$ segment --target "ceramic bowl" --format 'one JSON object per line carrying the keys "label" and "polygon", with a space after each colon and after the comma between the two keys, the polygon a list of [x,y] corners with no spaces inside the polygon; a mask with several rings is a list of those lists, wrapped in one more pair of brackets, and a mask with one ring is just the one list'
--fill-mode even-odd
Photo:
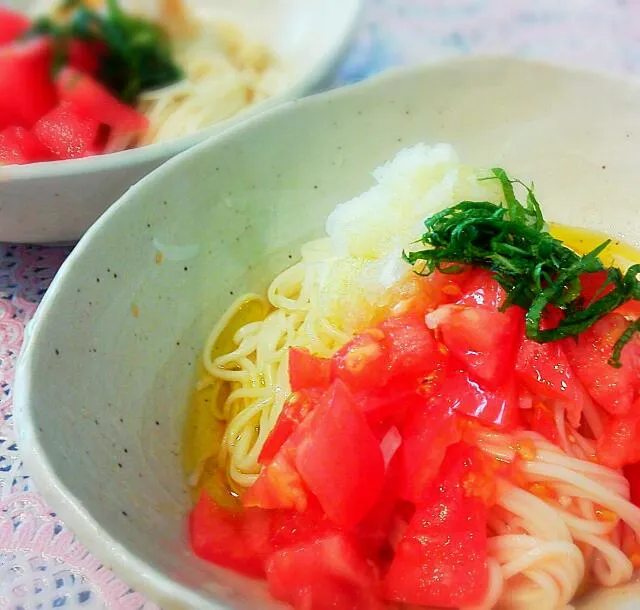
{"label": "ceramic bowl", "polygon": [[[272,277],[298,257],[299,244],[322,233],[326,217],[336,204],[360,193],[373,183],[369,173],[401,148],[420,142],[451,142],[465,161],[487,167],[501,165],[514,175],[536,182],[537,192],[549,219],[603,230],[639,244],[640,220],[637,209],[640,175],[636,168],[640,129],[640,87],[637,83],[516,60],[482,59],[394,72],[357,86],[290,103],[233,128],[169,162],[136,185],[89,230],[60,271],[39,308],[18,367],[15,394],[19,439],[26,465],[48,502],[96,555],[127,582],[166,608],[271,608],[260,585],[198,560],[190,552],[185,534],[185,518],[189,505],[180,466],[182,424],[199,354],[210,327],[239,293],[264,289]],[[628,610],[640,607],[640,590],[628,587],[579,604],[578,608]]]}
{"label": "ceramic bowl", "polygon": [[[321,89],[330,83],[351,39],[363,0],[272,0],[267,11],[263,0],[187,0],[194,12],[236,23],[254,40],[262,41],[275,51],[285,70],[282,90],[276,95],[244,110],[230,118],[192,135],[167,142],[111,154],[83,159],[42,163],[24,166],[0,167],[0,242],[62,242],[76,240],[109,206],[142,177],[176,154],[240,121],[255,115],[284,101],[296,98]],[[43,4],[41,0],[4,0],[9,5],[25,12]],[[135,4],[136,0],[121,0],[123,6]]]}

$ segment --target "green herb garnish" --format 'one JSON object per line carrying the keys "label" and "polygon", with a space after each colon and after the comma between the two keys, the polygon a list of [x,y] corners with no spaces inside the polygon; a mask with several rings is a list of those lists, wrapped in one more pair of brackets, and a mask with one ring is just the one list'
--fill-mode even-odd
{"label": "green herb garnish", "polygon": [[[526,337],[539,342],[548,342],[579,335],[608,313],[630,299],[640,299],[640,264],[632,265],[625,274],[615,267],[605,267],[598,256],[611,244],[609,239],[587,254],[580,256],[544,230],[544,219],[533,189],[516,180],[511,180],[502,168],[493,168],[489,179],[497,179],[501,184],[505,205],[484,201],[463,201],[432,216],[425,221],[426,230],[420,241],[427,248],[403,254],[410,264],[423,263],[418,273],[427,275],[437,270],[446,273],[459,273],[464,266],[471,265],[490,270],[508,294],[503,309],[515,304],[526,310]],[[612,288],[603,296],[599,294],[587,304],[581,296],[580,275],[606,270],[606,280],[602,287]],[[615,345],[609,363],[619,368],[621,351],[636,332],[640,332],[640,322],[631,324]],[[542,328],[542,319],[548,307],[556,307],[565,314],[555,328]],[[521,185],[527,192],[524,206],[516,197],[514,185]]]}
{"label": "green herb garnish", "polygon": [[59,10],[66,14],[62,24],[49,17],[41,17],[35,20],[30,36],[46,34],[53,37],[56,48],[55,68],[59,68],[66,62],[68,45],[71,40],[76,39],[97,44],[104,49],[100,67],[99,80],[113,92],[119,99],[128,104],[133,104],[143,91],[162,87],[175,83],[183,77],[182,72],[172,59],[169,37],[158,25],[144,18],[124,12],[116,0],[107,0],[104,15],[85,6],[81,0],[64,0]]}

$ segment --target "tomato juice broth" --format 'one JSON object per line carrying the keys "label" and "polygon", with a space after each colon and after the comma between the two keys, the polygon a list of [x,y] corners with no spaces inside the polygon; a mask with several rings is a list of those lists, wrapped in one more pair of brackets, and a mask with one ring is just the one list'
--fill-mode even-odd
{"label": "tomato juice broth", "polygon": [[[625,347],[622,374],[608,369],[599,346],[611,346],[622,332],[621,324],[640,315],[639,302],[629,302],[580,337],[540,345],[524,339],[523,313],[518,307],[499,312],[504,293],[487,271],[467,270],[459,275],[409,276],[388,290],[388,303],[372,314],[371,324],[338,349],[332,358],[318,358],[301,346],[288,349],[286,370],[290,393],[261,446],[251,484],[244,486],[229,476],[229,450],[223,406],[230,392],[200,364],[195,389],[189,403],[184,438],[183,465],[196,507],[190,518],[191,541],[198,556],[254,577],[267,578],[271,595],[298,608],[382,608],[389,604],[452,607],[475,605],[492,608],[503,591],[517,596],[516,580],[495,585],[497,565],[509,563],[508,533],[537,540],[525,521],[537,511],[567,511],[582,519],[583,498],[566,491],[563,477],[543,476],[536,465],[541,462],[552,468],[574,469],[623,494],[630,483],[632,502],[640,500],[640,451],[634,448],[640,431],[640,342]],[[608,497],[592,503],[589,518],[608,527],[603,539],[640,565],[640,547],[636,540],[640,516]],[[274,309],[263,301],[249,300],[235,304],[211,348],[210,360],[235,350],[234,336],[247,325],[264,320]],[[598,583],[598,569],[589,563],[594,550],[577,537],[566,565],[585,563],[566,602]],[[601,233],[552,224],[550,233],[578,253],[587,253],[606,239]],[[640,260],[639,250],[615,240],[600,257],[605,264],[625,268]],[[552,579],[562,570],[550,559],[545,568]],[[602,389],[596,382],[602,377],[611,387]],[[261,426],[255,419],[255,443]],[[256,385],[269,385],[263,377]]]}

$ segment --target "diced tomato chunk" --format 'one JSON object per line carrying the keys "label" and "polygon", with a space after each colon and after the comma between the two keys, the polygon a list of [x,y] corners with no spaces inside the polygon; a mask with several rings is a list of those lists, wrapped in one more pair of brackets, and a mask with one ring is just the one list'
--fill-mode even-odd
{"label": "diced tomato chunk", "polygon": [[327,536],[337,531],[336,527],[327,519],[318,502],[311,498],[305,511],[291,510],[281,510],[257,511],[267,514],[270,520],[269,544],[272,552],[288,547],[303,544],[321,537]]}
{"label": "diced tomato chunk", "polygon": [[443,381],[440,392],[442,396],[441,402],[447,406],[450,411],[478,420],[481,424],[500,429],[511,430],[519,426],[519,395],[513,374],[504,371],[504,379],[501,385],[495,388],[489,388],[471,378],[470,374],[463,370],[452,368]]}
{"label": "diced tomato chunk", "polygon": [[145,116],[118,100],[103,86],[91,77],[72,67],[68,66],[60,71],[56,83],[58,94],[61,100],[70,102],[83,114],[96,119],[109,126],[111,130],[110,142],[106,152],[123,149],[130,145],[136,138],[148,128],[148,121]]}
{"label": "diced tomato chunk", "polygon": [[68,65],[90,76],[95,76],[100,68],[100,62],[103,52],[97,44],[81,40],[76,39],[69,42],[67,50],[68,55],[67,60]]}
{"label": "diced tomato chunk", "polygon": [[378,329],[371,329],[357,335],[334,354],[332,362],[332,378],[341,380],[353,391],[363,390],[367,391],[384,386],[390,377],[389,362],[389,355],[383,332]]}
{"label": "diced tomato chunk", "polygon": [[307,349],[291,347],[288,354],[289,378],[292,392],[315,387],[326,388],[330,385],[331,379],[331,360],[312,355]]}
{"label": "diced tomato chunk", "polygon": [[624,473],[629,482],[630,488],[630,498],[634,505],[640,507],[640,462],[627,465],[624,469]]}
{"label": "diced tomato chunk", "polygon": [[30,131],[22,127],[12,126],[0,131],[0,165],[19,164],[25,164],[47,160],[50,156],[49,152]]}
{"label": "diced tomato chunk", "polygon": [[401,431],[403,441],[398,452],[400,463],[400,473],[399,494],[403,499],[417,503],[422,501],[424,495],[428,492],[430,484],[437,475],[448,447],[460,440],[461,436],[457,425],[456,418],[445,404],[441,401],[423,404],[422,408],[417,408],[409,413],[404,426]]}
{"label": "diced tomato chunk", "polygon": [[581,294],[586,306],[606,295],[614,289],[614,285],[610,282],[607,281],[607,273],[605,270],[589,273],[585,273],[580,276]]}
{"label": "diced tomato chunk", "polygon": [[640,365],[640,340],[637,336],[623,348],[621,358],[622,367],[616,368],[608,363],[615,343],[630,324],[621,314],[608,314],[602,318],[576,338],[570,338],[563,341],[563,346],[574,371],[593,400],[613,415],[623,415],[629,412],[640,384],[640,376],[638,372]]}
{"label": "diced tomato chunk", "polygon": [[625,303],[615,310],[615,313],[619,314],[623,316],[628,319],[633,320],[640,318],[640,300],[630,300]]}
{"label": "diced tomato chunk", "polygon": [[448,449],[439,477],[432,484],[422,503],[418,505],[415,513],[399,545],[383,584],[385,597],[391,601],[430,607],[457,608],[481,603],[488,588],[486,513],[485,505],[477,498],[466,491],[466,479],[474,468],[474,453],[462,442]]}
{"label": "diced tomato chunk", "polygon": [[521,331],[523,317],[517,308],[512,308],[504,313],[477,306],[473,307],[462,305],[450,305],[441,308],[428,316],[428,322],[437,326],[441,333],[443,342],[450,351],[474,377],[492,387],[496,387],[503,381],[505,373],[513,369],[516,344]]}
{"label": "diced tomato chunk", "polygon": [[30,29],[30,22],[27,16],[6,7],[0,6],[0,45],[4,45],[15,41]]}
{"label": "diced tomato chunk", "polygon": [[383,457],[378,439],[372,433],[364,415],[343,383],[336,381],[321,404],[314,411],[312,424],[301,439],[296,452],[296,466],[306,485],[318,499],[327,516],[339,526],[347,528],[354,526],[362,519],[375,503],[383,486],[385,470]]}
{"label": "diced tomato chunk", "polygon": [[53,157],[57,159],[69,159],[80,158],[96,154],[99,150],[100,122],[94,118],[83,116],[77,112],[69,103],[63,102],[38,120],[34,126],[33,132],[42,145],[48,149]]}
{"label": "diced tomato chunk", "polygon": [[0,129],[10,126],[21,126],[30,129],[39,118],[51,110],[57,102],[55,87],[50,74],[52,64],[53,50],[50,41],[44,38],[39,38],[24,42],[18,42],[0,47]]}
{"label": "diced tomato chunk", "polygon": [[243,543],[242,538],[245,515],[239,512],[235,513],[222,509],[209,497],[207,493],[203,491],[198,502],[191,512],[189,518],[189,532],[191,544],[195,554],[201,558],[250,576],[260,576],[264,575],[263,560],[248,545]]}
{"label": "diced tomato chunk", "polygon": [[271,462],[283,445],[291,435],[306,418],[321,398],[321,390],[302,390],[294,392],[287,400],[279,417],[274,427],[270,433],[261,451],[258,461],[261,464],[267,464]]}
{"label": "diced tomato chunk", "polygon": [[603,432],[597,441],[596,454],[599,460],[604,464],[612,468],[617,468],[640,461],[640,425],[640,398],[634,404],[629,414],[612,418],[605,426]]}
{"label": "diced tomato chunk", "polygon": [[506,299],[506,292],[498,282],[490,271],[481,269],[471,271],[463,288],[463,293],[457,301],[457,304],[475,307],[479,307],[493,311],[499,311],[503,305]]}
{"label": "diced tomato chunk", "polygon": [[271,462],[263,467],[257,479],[246,491],[243,498],[243,506],[248,507],[255,507],[265,509],[295,509],[303,512],[307,506],[307,492],[295,464],[296,449],[294,439],[289,438],[280,449]]}
{"label": "diced tomato chunk", "polygon": [[350,541],[342,534],[334,534],[305,544],[288,548],[274,553],[267,561],[266,568],[269,591],[276,599],[290,603],[297,610],[326,610],[330,608],[349,610],[382,610],[383,605],[376,595],[375,586],[375,576],[371,568]]}
{"label": "diced tomato chunk", "polygon": [[533,431],[537,432],[556,445],[560,444],[560,438],[554,415],[550,407],[543,403],[538,402],[533,405],[531,409],[527,410],[523,416],[529,428]]}
{"label": "diced tomato chunk", "polygon": [[422,317],[428,312],[442,304],[449,303],[458,298],[462,293],[461,287],[469,274],[466,270],[457,274],[448,274],[437,270],[429,275],[423,275],[413,272],[408,273],[405,277],[391,287],[386,294],[386,300],[389,304],[387,308],[391,315],[413,314]]}
{"label": "diced tomato chunk", "polygon": [[582,384],[575,374],[559,342],[539,343],[523,338],[517,354],[516,369],[519,378],[533,394],[545,398],[561,400],[566,404],[569,421],[574,428],[580,424],[581,414],[585,403],[589,398]]}
{"label": "diced tomato chunk", "polygon": [[409,314],[401,316],[395,316],[387,319],[378,326],[383,333],[388,357],[389,374],[391,378],[400,378],[408,383],[415,383],[434,369],[436,362],[441,356],[432,332],[427,328],[423,317],[415,314]]}

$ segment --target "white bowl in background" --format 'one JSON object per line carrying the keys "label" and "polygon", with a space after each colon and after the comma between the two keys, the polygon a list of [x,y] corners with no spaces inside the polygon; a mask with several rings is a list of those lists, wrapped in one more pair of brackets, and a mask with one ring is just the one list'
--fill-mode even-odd
{"label": "white bowl in background", "polygon": [[[400,149],[420,141],[452,143],[465,161],[487,167],[501,165],[520,178],[535,181],[540,200],[549,219],[604,230],[638,244],[640,240],[638,149],[640,138],[640,87],[639,83],[516,60],[478,59],[390,73],[360,85],[287,104],[237,126],[169,162],[136,185],[89,230],[63,266],[41,304],[18,366],[14,399],[19,442],[27,468],[47,501],[90,550],[131,585],[167,609],[271,608],[260,585],[195,558],[188,548],[184,522],[189,505],[180,467],[181,433],[195,364],[211,326],[238,293],[264,289],[271,278],[297,257],[299,244],[323,232],[324,221],[334,206],[370,186],[370,172]],[[599,593],[575,605],[582,610],[629,610],[640,607],[640,589],[635,585]]]}
{"label": "white bowl in background", "polygon": [[[263,0],[190,0],[186,3],[198,14],[221,18],[238,24],[251,39],[263,42],[275,51],[287,73],[288,83],[280,93],[198,133],[171,141],[111,154],[81,159],[49,162],[20,166],[0,167],[0,242],[52,243],[77,240],[99,216],[131,186],[148,173],[176,154],[240,121],[255,115],[278,104],[319,90],[330,83],[354,33],[363,0],[270,0],[267,6]],[[5,4],[27,12],[43,3],[34,0],[2,0]],[[131,4],[136,0],[121,0],[123,5]]]}

